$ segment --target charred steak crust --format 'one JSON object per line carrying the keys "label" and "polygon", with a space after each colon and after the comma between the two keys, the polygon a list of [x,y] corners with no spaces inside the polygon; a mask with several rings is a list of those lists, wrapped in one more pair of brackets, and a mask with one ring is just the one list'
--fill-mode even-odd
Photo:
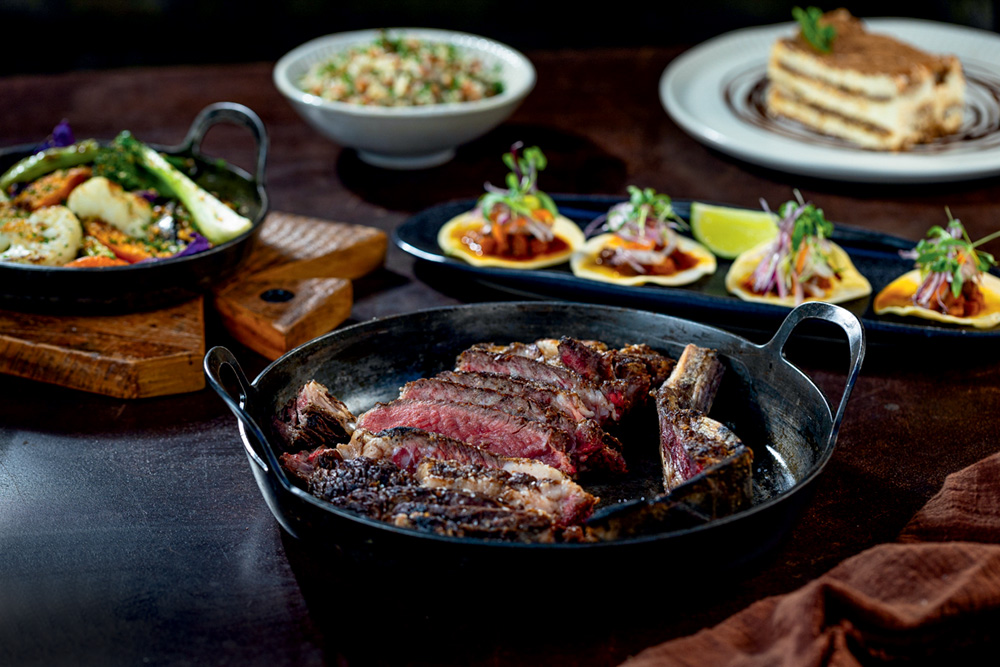
{"label": "charred steak crust", "polygon": [[[317,451],[282,455],[282,463],[310,493],[340,508],[374,519],[450,536],[488,538],[537,542],[551,542],[562,538],[561,527],[584,520],[589,514],[590,507],[561,498],[549,488],[549,498],[542,494],[552,485],[519,472],[492,471],[493,487],[484,487],[488,494],[457,484],[423,484],[418,478],[387,460],[380,461],[361,456],[345,461],[334,450],[322,449]],[[542,502],[561,512],[558,527],[552,514],[531,505],[531,501]],[[484,466],[453,465],[469,467],[474,476],[483,474]],[[512,506],[505,499],[523,501]],[[569,539],[580,539],[571,534]]]}
{"label": "charred steak crust", "polygon": [[541,479],[524,472],[511,471],[479,465],[432,459],[424,459],[417,467],[415,477],[421,484],[430,488],[445,488],[469,491],[492,498],[505,505],[515,509],[540,511],[552,517],[557,526],[563,527],[581,522],[591,514],[597,499],[575,484],[566,480]]}
{"label": "charred steak crust", "polygon": [[540,543],[556,542],[556,533],[550,519],[542,513],[529,510],[514,510],[507,508],[472,506],[458,506],[412,502],[398,504],[391,519],[393,525],[432,532],[451,537],[490,538]]}
{"label": "charred steak crust", "polygon": [[586,491],[566,475],[555,468],[534,460],[502,457],[444,436],[409,427],[400,427],[373,434],[360,427],[350,445],[342,446],[340,450],[347,459],[363,456],[380,460],[390,460],[400,467],[428,480],[425,485],[437,486],[462,487],[462,483],[454,479],[455,475],[442,472],[447,468],[437,467],[437,474],[418,473],[425,460],[442,461],[453,470],[462,470],[470,475],[470,490],[477,484],[496,491],[503,490],[503,485],[496,479],[508,479],[502,476],[491,477],[490,470],[497,470],[511,476],[511,482],[522,498],[521,504],[549,512],[562,524],[578,522],[589,516],[599,499]]}

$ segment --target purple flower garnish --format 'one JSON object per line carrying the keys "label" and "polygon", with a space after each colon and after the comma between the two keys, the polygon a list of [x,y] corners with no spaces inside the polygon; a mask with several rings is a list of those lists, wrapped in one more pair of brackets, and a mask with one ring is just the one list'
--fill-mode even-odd
{"label": "purple flower garnish", "polygon": [[75,143],[75,137],[67,119],[63,119],[53,130],[47,139],[35,149],[35,153],[41,151],[56,147],[65,147]]}

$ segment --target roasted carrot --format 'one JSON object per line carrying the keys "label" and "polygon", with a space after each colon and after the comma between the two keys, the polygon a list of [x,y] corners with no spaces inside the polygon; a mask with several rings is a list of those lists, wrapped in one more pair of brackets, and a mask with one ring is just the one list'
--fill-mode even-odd
{"label": "roasted carrot", "polygon": [[803,242],[796,256],[795,273],[800,275],[803,271],[808,251],[808,246]]}
{"label": "roasted carrot", "polygon": [[13,201],[18,206],[32,210],[60,204],[67,198],[74,188],[91,177],[91,167],[75,167],[70,169],[57,170],[34,181],[15,197]]}
{"label": "roasted carrot", "polygon": [[151,246],[129,236],[115,227],[100,220],[92,219],[84,222],[85,233],[96,238],[101,243],[107,247],[119,258],[129,263],[133,263],[146,259],[159,256],[166,256],[170,253],[159,252]]}

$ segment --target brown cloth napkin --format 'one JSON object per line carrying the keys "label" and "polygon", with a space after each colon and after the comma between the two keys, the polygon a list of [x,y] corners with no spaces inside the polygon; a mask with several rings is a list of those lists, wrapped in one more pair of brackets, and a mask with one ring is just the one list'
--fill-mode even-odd
{"label": "brown cloth napkin", "polygon": [[646,650],[626,662],[627,667],[661,667],[670,665],[713,666],[771,666],[867,665],[885,663],[1000,664],[997,654],[980,659],[981,651],[1000,642],[1000,452],[948,477],[942,489],[909,521],[896,544],[882,544],[852,557],[795,592],[762,600],[714,627]]}

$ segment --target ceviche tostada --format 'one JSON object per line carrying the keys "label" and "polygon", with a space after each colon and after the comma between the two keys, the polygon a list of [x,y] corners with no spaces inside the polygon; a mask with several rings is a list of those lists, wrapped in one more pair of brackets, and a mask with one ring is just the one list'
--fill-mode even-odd
{"label": "ceviche tostada", "polygon": [[[796,190],[796,200],[786,202],[778,209],[779,229],[777,237],[739,255],[734,261],[725,278],[726,288],[741,299],[792,307],[806,301],[817,300],[835,303],[848,301],[871,294],[871,284],[855,267],[847,253],[830,239],[834,227],[825,217],[822,210],[802,200],[801,194]],[[768,210],[766,202],[761,201],[764,208]]]}
{"label": "ceviche tostada", "polygon": [[480,197],[475,208],[452,219],[443,225],[438,234],[438,244],[446,254],[463,259],[472,265],[528,269],[547,267],[566,262],[585,241],[584,234],[578,225],[560,214],[551,197],[537,187],[538,173],[546,168],[546,158],[538,147],[524,148],[519,141],[502,158],[511,171],[506,178],[506,190],[486,183],[486,193]]}
{"label": "ceviche tostada", "polygon": [[912,251],[899,253],[905,257],[914,260],[917,268],[904,274],[885,287],[875,298],[874,309],[877,314],[895,314],[984,329],[1000,325],[1000,279],[987,272],[998,263],[991,254],[978,250],[979,246],[1000,235],[996,232],[976,242],[972,242],[960,221],[947,212],[949,219],[947,227],[933,226]]}
{"label": "ceviche tostada", "polygon": [[184,172],[189,168],[186,159],[162,155],[124,130],[106,146],[92,139],[75,142],[71,128],[63,121],[43,145],[0,175],[0,261],[38,265],[83,268],[119,266],[195,254],[240,236],[252,227],[252,221],[195,183]]}
{"label": "ceviche tostada", "polygon": [[588,227],[587,232],[603,229],[607,232],[591,238],[571,257],[571,269],[576,276],[593,280],[628,285],[652,283],[671,286],[688,284],[715,272],[717,264],[714,255],[702,245],[677,233],[677,229],[686,229],[687,225],[681,217],[674,212],[670,197],[649,188],[641,189],[635,186],[628,186],[629,200],[612,206],[606,215],[599,217]]}

